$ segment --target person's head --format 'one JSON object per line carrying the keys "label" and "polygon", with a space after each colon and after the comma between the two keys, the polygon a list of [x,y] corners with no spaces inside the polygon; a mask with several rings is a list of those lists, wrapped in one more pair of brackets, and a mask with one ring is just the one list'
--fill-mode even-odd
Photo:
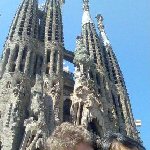
{"label": "person's head", "polygon": [[64,123],[62,124],[56,128],[51,137],[48,139],[47,144],[47,150],[94,150],[92,146],[92,138],[90,133],[84,127],[80,126],[76,126],[69,123]]}
{"label": "person's head", "polygon": [[106,136],[102,141],[102,150],[145,150],[144,147],[141,146],[140,143],[126,136],[123,136],[123,135],[119,133],[114,133],[116,134],[110,134],[106,135]]}

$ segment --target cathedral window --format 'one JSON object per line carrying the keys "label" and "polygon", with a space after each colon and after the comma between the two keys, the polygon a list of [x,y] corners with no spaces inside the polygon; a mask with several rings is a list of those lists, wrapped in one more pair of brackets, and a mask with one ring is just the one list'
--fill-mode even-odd
{"label": "cathedral window", "polygon": [[23,51],[22,60],[24,61],[26,57],[27,53],[27,47],[25,47]]}
{"label": "cathedral window", "polygon": [[57,57],[58,55],[56,51],[54,54],[54,63],[58,62],[57,61]]}
{"label": "cathedral window", "polygon": [[27,48],[26,46],[23,50],[22,58],[20,66],[20,71],[23,72],[24,70],[25,63],[26,59],[27,52]]}
{"label": "cathedral window", "polygon": [[92,71],[90,71],[89,74],[91,79],[93,80],[94,78]]}
{"label": "cathedral window", "polygon": [[96,53],[94,53],[94,63],[97,63],[97,60]]}
{"label": "cathedral window", "polygon": [[34,38],[36,38],[37,34],[37,25],[35,25],[34,32]]}
{"label": "cathedral window", "polygon": [[124,116],[123,109],[120,98],[120,95],[118,95],[118,99],[119,107],[121,111],[121,116],[123,121],[125,122],[125,117]]}
{"label": "cathedral window", "polygon": [[10,72],[14,72],[15,70],[16,64],[13,63],[11,68],[10,71]]}
{"label": "cathedral window", "polygon": [[100,87],[100,78],[98,74],[96,74],[97,85],[98,84]]}
{"label": "cathedral window", "polygon": [[33,75],[36,75],[36,70],[37,66],[38,56],[36,54],[35,63],[34,61],[34,66]]}
{"label": "cathedral window", "polygon": [[43,58],[41,55],[39,59],[40,59],[39,70],[40,75],[42,72],[43,59]]}
{"label": "cathedral window", "polygon": [[92,44],[92,47],[95,51],[95,44]]}
{"label": "cathedral window", "polygon": [[50,57],[51,53],[50,50],[47,50],[47,65],[50,61]]}
{"label": "cathedral window", "polygon": [[19,46],[17,45],[14,52],[14,60],[15,62],[18,56],[19,50]]}
{"label": "cathedral window", "polygon": [[98,93],[101,94],[102,93],[100,88],[98,88]]}
{"label": "cathedral window", "polygon": [[112,94],[112,98],[115,109],[115,112],[118,117],[118,105],[115,97],[113,93]]}
{"label": "cathedral window", "polygon": [[18,57],[19,50],[19,46],[17,44],[14,50],[14,53],[12,61],[12,63],[11,67],[9,71],[12,72],[16,71],[15,70],[16,65],[16,61]]}
{"label": "cathedral window", "polygon": [[89,122],[88,125],[87,129],[93,133],[94,133],[100,136],[101,138],[102,136],[102,128],[98,123],[96,119],[91,119],[93,120]]}
{"label": "cathedral window", "polygon": [[49,67],[47,67],[46,70],[46,74],[49,74]]}
{"label": "cathedral window", "polygon": [[25,17],[23,17],[22,21],[21,21],[18,34],[21,35],[22,35],[23,30],[25,21]]}
{"label": "cathedral window", "polygon": [[48,41],[51,41],[51,37],[48,37]]}
{"label": "cathedral window", "polygon": [[66,122],[70,122],[71,120],[71,115],[70,111],[72,103],[73,102],[69,99],[67,99],[64,101],[63,108],[63,121]]}

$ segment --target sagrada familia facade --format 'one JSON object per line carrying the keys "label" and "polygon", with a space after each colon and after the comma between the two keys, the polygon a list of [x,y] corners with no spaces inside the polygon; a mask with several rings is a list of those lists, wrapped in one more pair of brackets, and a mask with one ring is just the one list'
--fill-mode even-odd
{"label": "sagrada familia facade", "polygon": [[[43,9],[39,9],[38,0],[24,0],[19,7],[11,25],[9,33],[5,43],[0,65],[0,150],[42,150],[43,143],[51,134],[57,125],[59,125],[63,122],[70,122],[76,125],[82,125],[90,131],[102,138],[106,132],[119,132],[141,142],[140,140],[133,116],[130,102],[123,76],[109,40],[106,34],[103,23],[103,16],[97,15],[97,25],[99,32],[96,31],[96,27],[90,15],[88,0],[83,0],[83,11],[81,33],[77,38],[76,43],[76,48],[74,52],[65,49],[64,42],[63,29],[62,14],[61,10],[65,0],[46,0]],[[63,69],[63,61],[65,60],[75,65],[75,72],[71,73]]]}

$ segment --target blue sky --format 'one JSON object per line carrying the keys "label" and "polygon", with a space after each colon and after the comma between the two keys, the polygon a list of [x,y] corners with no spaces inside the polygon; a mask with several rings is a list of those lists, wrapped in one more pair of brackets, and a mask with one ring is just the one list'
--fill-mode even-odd
{"label": "blue sky", "polygon": [[[108,35],[118,59],[120,65],[122,69],[131,101],[134,115],[136,119],[142,119],[142,127],[138,128],[141,133],[141,137],[147,150],[150,150],[150,78],[150,28],[150,0],[112,0],[91,0],[90,3],[91,9],[91,13],[97,27],[96,19],[95,18],[96,14],[100,13],[103,15],[105,27]],[[80,35],[81,29],[82,5],[82,0],[67,0],[63,8],[64,31],[65,41],[65,45],[67,49],[74,50],[75,48],[75,40],[77,35]],[[21,0],[0,0],[0,53],[3,49],[3,45],[6,37],[8,33],[9,27],[14,16],[16,10]],[[44,0],[40,0],[41,4]]]}

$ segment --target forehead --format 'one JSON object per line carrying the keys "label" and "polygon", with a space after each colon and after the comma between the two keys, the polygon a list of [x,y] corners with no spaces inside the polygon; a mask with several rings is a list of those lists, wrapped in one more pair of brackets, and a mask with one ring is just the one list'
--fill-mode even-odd
{"label": "forehead", "polygon": [[91,145],[90,145],[86,143],[80,143],[76,146],[76,150],[94,150]]}

